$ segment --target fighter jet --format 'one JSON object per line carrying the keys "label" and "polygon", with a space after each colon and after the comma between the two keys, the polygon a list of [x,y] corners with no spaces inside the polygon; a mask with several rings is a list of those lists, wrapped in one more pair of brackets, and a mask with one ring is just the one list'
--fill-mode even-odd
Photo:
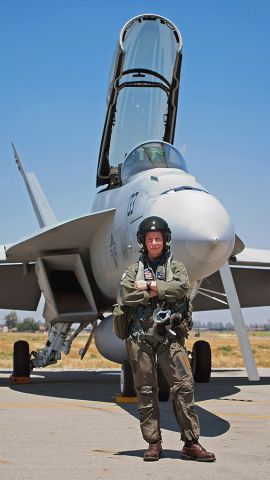
{"label": "fighter jet", "polygon": [[[79,353],[83,358],[93,338],[99,351],[105,358],[122,364],[121,387],[122,394],[131,394],[133,388],[131,374],[124,343],[115,336],[112,326],[112,308],[117,302],[119,282],[127,266],[137,261],[139,249],[136,234],[139,223],[148,216],[155,215],[166,219],[172,231],[172,250],[174,257],[184,262],[191,282],[189,297],[195,311],[230,308],[250,381],[259,379],[240,308],[270,305],[269,285],[270,281],[270,251],[249,250],[235,233],[232,221],[224,206],[189,172],[182,154],[173,144],[176,123],[182,54],[182,37],[177,27],[169,20],[159,15],[145,14],[133,18],[122,28],[113,61],[107,97],[107,109],[98,162],[96,181],[97,191],[91,214],[60,223],[56,219],[35,176],[26,172],[14,147],[15,158],[26,185],[41,229],[39,233],[24,240],[0,248],[0,308],[36,310],[42,293],[45,300],[43,316],[50,326],[46,344],[41,351],[29,353],[28,343],[21,341],[15,343],[14,350],[14,377],[30,375],[31,369],[56,363],[63,353],[68,355],[73,339],[89,324],[93,328],[85,348]],[[211,351],[208,342],[198,341],[194,344],[191,360],[195,380],[205,382],[209,381],[211,370]],[[160,380],[160,395],[166,397],[168,387]]]}

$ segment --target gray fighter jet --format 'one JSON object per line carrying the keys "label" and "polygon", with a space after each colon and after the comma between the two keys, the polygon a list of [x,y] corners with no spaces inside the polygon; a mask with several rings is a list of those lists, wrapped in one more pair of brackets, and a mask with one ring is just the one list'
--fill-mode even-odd
{"label": "gray fighter jet", "polygon": [[[180,32],[172,22],[158,15],[140,15],[130,20],[122,29],[113,61],[107,99],[107,113],[102,137],[97,170],[97,192],[91,214],[61,223],[57,222],[34,175],[26,173],[14,147],[15,158],[28,190],[41,230],[38,234],[0,249],[0,308],[36,310],[42,293],[45,299],[44,316],[50,326],[47,342],[42,351],[29,353],[27,342],[16,342],[14,349],[14,374],[18,376],[28,375],[32,368],[45,366],[57,362],[63,353],[68,354],[73,340],[88,324],[92,326],[91,337],[80,354],[84,356],[93,337],[100,352],[106,358],[122,364],[122,393],[130,394],[132,379],[123,342],[116,337],[112,329],[112,306],[116,303],[119,283],[125,268],[138,259],[137,228],[143,218],[153,215],[164,217],[172,231],[172,250],[175,258],[183,260],[191,281],[189,296],[195,311],[230,308],[250,381],[259,379],[240,308],[270,305],[269,285],[270,281],[270,251],[248,250],[236,234],[229,214],[218,200],[188,172],[183,156],[173,145],[177,111],[182,52],[182,40]],[[195,380],[209,381],[211,369],[211,351],[208,342],[198,341],[193,347],[192,364]],[[73,324],[79,325],[74,333],[71,328]]]}

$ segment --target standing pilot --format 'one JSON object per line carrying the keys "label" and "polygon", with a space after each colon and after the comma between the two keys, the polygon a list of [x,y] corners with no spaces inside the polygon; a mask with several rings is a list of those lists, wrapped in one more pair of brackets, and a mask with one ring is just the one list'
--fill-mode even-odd
{"label": "standing pilot", "polygon": [[137,263],[130,266],[124,274],[120,283],[122,303],[126,306],[129,328],[126,342],[129,359],[133,374],[140,416],[140,425],[143,437],[149,445],[143,456],[145,461],[158,461],[162,454],[162,439],[160,427],[160,418],[156,364],[160,366],[169,384],[173,399],[174,412],[181,431],[181,439],[184,443],[182,454],[182,459],[210,462],[215,461],[215,455],[205,450],[198,441],[200,432],[198,417],[195,410],[194,397],[194,383],[189,362],[184,344],[191,321],[188,310],[186,293],[189,287],[189,280],[183,263],[172,259],[170,248],[171,231],[166,221],[159,217],[153,216],[143,220],[138,228],[137,237],[142,253]]}

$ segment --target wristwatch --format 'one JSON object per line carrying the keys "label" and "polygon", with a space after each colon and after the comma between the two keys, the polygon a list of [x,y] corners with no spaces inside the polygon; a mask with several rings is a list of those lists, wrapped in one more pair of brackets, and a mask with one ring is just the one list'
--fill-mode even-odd
{"label": "wristwatch", "polygon": [[146,281],[147,290],[150,291],[151,290],[151,286],[152,282],[150,281]]}

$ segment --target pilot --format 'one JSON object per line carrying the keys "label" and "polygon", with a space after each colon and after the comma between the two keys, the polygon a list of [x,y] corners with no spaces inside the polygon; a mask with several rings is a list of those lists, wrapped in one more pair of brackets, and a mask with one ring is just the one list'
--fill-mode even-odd
{"label": "pilot", "polygon": [[162,455],[162,442],[158,396],[158,388],[156,366],[159,365],[169,384],[173,399],[174,412],[181,432],[181,440],[185,443],[181,453],[183,459],[210,462],[215,461],[215,455],[205,450],[198,441],[200,432],[198,417],[195,410],[194,399],[194,383],[189,361],[184,344],[190,328],[191,318],[186,295],[189,288],[189,280],[183,263],[172,259],[170,248],[171,231],[166,221],[159,217],[151,216],[143,220],[139,226],[137,234],[137,239],[141,249],[141,255],[138,262],[130,266],[123,275],[120,285],[120,290],[122,302],[126,307],[129,327],[128,336],[126,340],[127,351],[132,370],[137,397],[140,416],[140,425],[143,438],[150,445],[144,454],[144,461],[157,461]]}

